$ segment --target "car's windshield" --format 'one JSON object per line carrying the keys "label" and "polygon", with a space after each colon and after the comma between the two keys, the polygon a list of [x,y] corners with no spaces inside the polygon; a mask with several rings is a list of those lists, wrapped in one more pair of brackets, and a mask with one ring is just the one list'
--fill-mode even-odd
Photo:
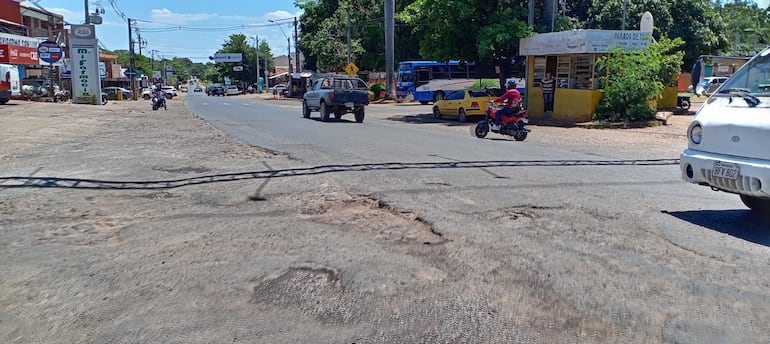
{"label": "car's windshield", "polygon": [[738,89],[742,89],[755,96],[762,97],[770,97],[770,48],[763,51],[752,59],[746,65],[741,68],[729,79],[720,88],[719,93],[728,93],[732,90]]}

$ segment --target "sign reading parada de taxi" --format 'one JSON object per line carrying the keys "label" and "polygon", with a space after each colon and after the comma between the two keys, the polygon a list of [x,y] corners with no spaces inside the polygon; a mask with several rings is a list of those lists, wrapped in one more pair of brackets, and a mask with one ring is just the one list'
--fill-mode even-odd
{"label": "sign reading parada de taxi", "polygon": [[71,25],[70,53],[72,65],[72,85],[73,103],[80,104],[101,104],[101,85],[98,55],[98,49],[94,25],[84,24],[86,25]]}

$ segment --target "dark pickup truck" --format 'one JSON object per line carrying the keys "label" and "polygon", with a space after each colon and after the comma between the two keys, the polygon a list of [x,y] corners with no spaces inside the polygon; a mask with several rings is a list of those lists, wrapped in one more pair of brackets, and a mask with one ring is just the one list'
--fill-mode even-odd
{"label": "dark pickup truck", "polygon": [[365,107],[369,102],[369,92],[366,83],[360,79],[355,77],[341,76],[330,76],[317,79],[313,82],[311,89],[303,95],[303,102],[302,113],[304,118],[309,118],[312,111],[319,111],[322,121],[327,122],[332,113],[336,119],[340,119],[345,113],[353,113],[355,117],[355,121],[359,123],[363,122],[365,113]]}

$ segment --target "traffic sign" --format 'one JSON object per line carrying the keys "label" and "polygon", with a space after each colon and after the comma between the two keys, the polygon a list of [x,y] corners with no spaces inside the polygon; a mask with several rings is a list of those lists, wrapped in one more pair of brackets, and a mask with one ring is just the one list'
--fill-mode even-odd
{"label": "traffic sign", "polygon": [[137,74],[135,70],[130,68],[128,68],[124,71],[124,75],[129,78],[131,78]]}
{"label": "traffic sign", "polygon": [[359,70],[359,68],[352,62],[351,62],[347,64],[344,69],[347,73],[347,74],[352,75],[350,76],[356,75]]}
{"label": "traffic sign", "polygon": [[240,72],[238,71],[243,71],[243,66],[234,66],[233,69],[233,71]]}
{"label": "traffic sign", "polygon": [[243,58],[241,53],[218,53],[208,59],[212,60],[217,63],[224,62],[241,62]]}
{"label": "traffic sign", "polygon": [[57,42],[49,40],[47,40],[40,43],[37,48],[38,52],[39,59],[50,64],[56,63],[63,57],[62,50]]}

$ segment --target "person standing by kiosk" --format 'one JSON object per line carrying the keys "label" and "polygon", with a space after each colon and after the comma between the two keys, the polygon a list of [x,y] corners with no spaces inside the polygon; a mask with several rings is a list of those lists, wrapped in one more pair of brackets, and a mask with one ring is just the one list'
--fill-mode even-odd
{"label": "person standing by kiosk", "polygon": [[554,95],[555,81],[552,76],[550,72],[547,72],[545,78],[541,80],[542,89],[544,100],[544,112],[553,113]]}

